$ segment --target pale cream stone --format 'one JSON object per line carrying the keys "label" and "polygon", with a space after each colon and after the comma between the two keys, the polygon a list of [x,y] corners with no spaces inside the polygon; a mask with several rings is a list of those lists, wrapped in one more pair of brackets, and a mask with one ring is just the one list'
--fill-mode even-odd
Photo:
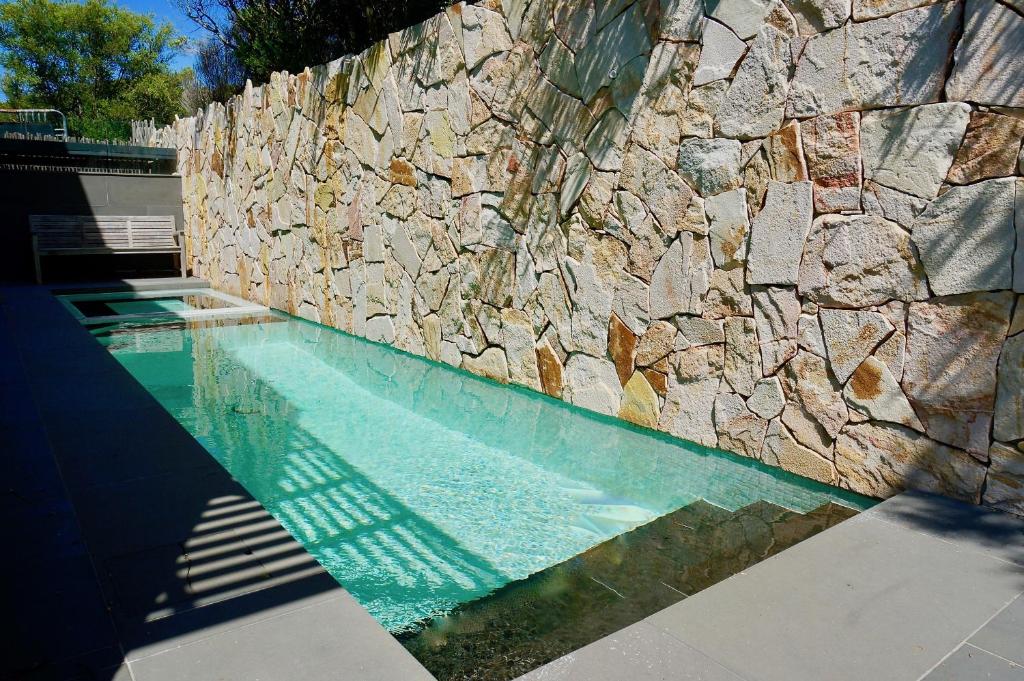
{"label": "pale cream stone", "polygon": [[938,493],[975,503],[979,502],[985,475],[985,466],[964,452],[932,440],[913,430],[899,425],[876,422],[848,426],[836,441],[835,460],[842,485],[858,493],[884,498],[892,496],[905,489],[914,489]]}

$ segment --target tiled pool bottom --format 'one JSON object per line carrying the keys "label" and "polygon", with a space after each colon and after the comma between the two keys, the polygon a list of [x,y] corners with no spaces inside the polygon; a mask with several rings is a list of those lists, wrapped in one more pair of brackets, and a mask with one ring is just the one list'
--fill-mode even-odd
{"label": "tiled pool bottom", "polygon": [[[379,621],[402,638],[440,678],[498,678],[576,647],[603,633],[593,628],[585,641],[571,635],[487,676],[464,675],[494,652],[495,640],[461,638],[463,670],[447,672],[430,661],[441,631],[452,642],[451,622],[466,624],[474,601],[508,623],[520,616],[500,604],[504,593],[523,589],[519,581],[552,567],[526,583],[545,585],[581,552],[682,507],[712,509],[729,517],[747,518],[750,505],[770,504],[785,515],[799,517],[832,502],[859,509],[869,501],[738,458],[619,425],[534,394],[489,383],[457,371],[303,321],[265,318],[201,323],[183,321],[96,327],[94,335]],[[710,569],[723,577],[764,557],[747,537],[709,529],[693,533],[689,546],[701,546]],[[538,591],[555,600],[531,600],[535,608],[575,616],[546,585]],[[651,560],[644,550],[625,555],[642,570]],[[570,582],[565,598],[583,603],[586,595]],[[642,609],[627,609],[613,622],[626,623]],[[523,638],[506,635],[500,645],[521,645]],[[552,618],[529,614],[538,627]],[[634,534],[618,542],[632,547]],[[591,574],[582,583],[605,581]],[[737,551],[748,558],[730,559]]]}

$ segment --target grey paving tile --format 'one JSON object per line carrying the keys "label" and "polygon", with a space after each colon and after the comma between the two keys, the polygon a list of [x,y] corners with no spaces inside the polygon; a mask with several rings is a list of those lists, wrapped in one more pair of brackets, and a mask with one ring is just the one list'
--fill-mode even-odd
{"label": "grey paving tile", "polygon": [[[9,570],[0,588],[0,612],[4,613],[4,634],[0,639],[0,668],[47,669],[84,656],[97,657],[96,651],[114,650],[118,644],[117,636],[103,596],[88,557],[82,556],[23,567],[19,570]],[[120,662],[120,655],[101,654],[94,666],[109,666]]]}
{"label": "grey paving tile", "polygon": [[968,641],[980,648],[1013,661],[1024,666],[1024,596],[1021,596],[988,623]]}
{"label": "grey paving tile", "polygon": [[108,485],[99,485],[71,491],[85,539],[92,553],[102,558],[131,553],[167,544],[179,543],[227,530],[247,521],[243,515],[209,517],[219,506],[252,499],[223,469],[212,469],[178,472]]}
{"label": "grey paving tile", "polygon": [[862,514],[647,619],[716,660],[728,661],[729,667],[743,676],[764,681],[896,679],[917,679],[1024,589],[1024,572],[1016,566],[932,537]]}
{"label": "grey paving tile", "polygon": [[[272,588],[303,568],[322,570],[310,554],[288,536],[277,541],[276,560],[271,563],[274,571],[233,531],[225,531],[181,544],[172,544],[105,559],[102,569],[112,585],[113,606],[120,617],[153,619],[232,598],[261,589]],[[288,558],[292,564],[284,564]]]}
{"label": "grey paving tile", "polygon": [[965,549],[982,552],[1024,566],[1024,519],[975,505],[970,505],[940,496],[918,492],[907,492],[892,498],[870,509],[867,513],[880,519],[890,522],[952,542]]}
{"label": "grey paving tile", "polygon": [[34,496],[28,500],[19,499],[17,503],[13,501],[3,506],[3,520],[0,524],[0,546],[10,547],[10,560],[0,561],[0,575],[8,576],[13,571],[20,571],[32,566],[86,555],[86,547],[81,535],[72,507],[66,499],[54,499],[46,495]]}
{"label": "grey paving tile", "polygon": [[120,650],[115,647],[90,652],[81,656],[56,663],[47,663],[14,671],[12,676],[3,675],[4,667],[0,664],[0,678],[13,681],[131,681],[128,666],[122,663]]}
{"label": "grey paving tile", "polygon": [[[62,472],[69,486],[76,487],[113,483],[175,472],[207,468],[217,468],[221,465],[158,405],[98,413],[76,413],[64,414],[48,423],[49,438],[60,458]],[[145,455],[140,457],[139,446],[145,447]]]}
{"label": "grey paving tile", "polygon": [[969,645],[965,645],[958,649],[925,677],[925,681],[1024,681],[1024,667],[1019,666]]}
{"label": "grey paving tile", "polygon": [[521,677],[518,681],[652,681],[742,681],[740,677],[701,653],[647,623],[640,622],[539,668]]}
{"label": "grey paving tile", "polygon": [[300,573],[272,579],[272,583],[265,588],[190,609],[177,611],[172,615],[155,619],[114,612],[118,630],[128,659],[133,660],[146,657],[216,635],[252,625],[261,621],[340,596],[344,591],[333,578],[318,566],[307,574]]}
{"label": "grey paving tile", "polygon": [[350,595],[342,594],[335,598],[243,627],[220,633],[186,645],[129,662],[136,681],[221,681],[225,679],[300,679],[307,681],[350,679],[362,681],[426,681],[432,678]]}

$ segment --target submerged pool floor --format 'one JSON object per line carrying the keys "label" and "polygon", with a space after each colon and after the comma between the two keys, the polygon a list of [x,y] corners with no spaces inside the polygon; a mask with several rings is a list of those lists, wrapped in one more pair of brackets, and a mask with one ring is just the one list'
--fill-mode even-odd
{"label": "submerged pool floor", "polygon": [[461,606],[413,634],[399,636],[405,646],[440,681],[510,681],[546,663],[623,629],[854,515],[856,511],[831,503],[803,515],[761,500],[732,513],[701,500],[589,549],[580,555],[497,590],[493,594]]}
{"label": "submerged pool floor", "polygon": [[94,327],[93,334],[315,558],[389,630],[408,637],[454,609],[568,560],[629,530],[697,502],[728,514],[761,502],[802,515],[831,502],[862,509],[869,500],[736,457],[622,425],[527,391],[500,386],[447,367],[301,320],[263,317],[249,319],[126,323]]}

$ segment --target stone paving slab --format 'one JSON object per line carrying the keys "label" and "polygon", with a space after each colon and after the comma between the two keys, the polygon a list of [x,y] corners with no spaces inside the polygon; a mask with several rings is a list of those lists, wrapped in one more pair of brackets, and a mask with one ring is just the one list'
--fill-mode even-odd
{"label": "stone paving slab", "polygon": [[158,654],[132,661],[130,667],[136,680],[151,681],[220,681],[224,679],[266,679],[270,680],[305,679],[350,679],[362,681],[430,681],[433,677],[391,637],[380,637],[380,625],[347,593],[339,590],[336,596],[296,610],[234,628]]}
{"label": "stone paving slab", "polygon": [[662,681],[670,679],[674,681],[743,681],[738,676],[710,658],[647,622],[639,622],[521,677],[518,681],[568,681],[572,680],[603,681]]}
{"label": "stone paving slab", "polygon": [[[1024,520],[928,495],[906,493],[812,538],[721,583],[647,618],[644,623],[674,638],[681,648],[698,652],[748,681],[895,680],[915,681],[930,673],[964,670],[961,648],[966,640],[983,641],[1000,650],[1019,650],[1018,599],[1024,591],[1024,568],[1008,559],[1016,556]],[[636,658],[608,655],[619,644],[606,638],[524,678],[587,679],[590,665],[600,666],[607,678],[640,678],[651,666]],[[984,679],[981,665],[993,662],[982,656],[969,662],[979,670],[977,675],[957,678]],[[1020,668],[1001,660],[1011,675],[990,677],[1013,679]]]}
{"label": "stone paving slab", "polygon": [[1024,597],[1019,597],[1008,606],[971,638],[968,643],[989,652],[1007,659],[1019,665],[1024,666]]}
{"label": "stone paving slab", "polygon": [[1024,668],[1013,664],[1006,660],[969,645],[965,645],[956,651],[925,677],[925,681],[1024,681]]}
{"label": "stone paving slab", "polygon": [[948,498],[922,493],[904,493],[872,508],[867,513],[879,519],[935,537],[954,544],[964,550],[978,552],[1024,566],[1024,523],[1020,518],[1008,514],[995,512],[980,506],[964,504]]}

